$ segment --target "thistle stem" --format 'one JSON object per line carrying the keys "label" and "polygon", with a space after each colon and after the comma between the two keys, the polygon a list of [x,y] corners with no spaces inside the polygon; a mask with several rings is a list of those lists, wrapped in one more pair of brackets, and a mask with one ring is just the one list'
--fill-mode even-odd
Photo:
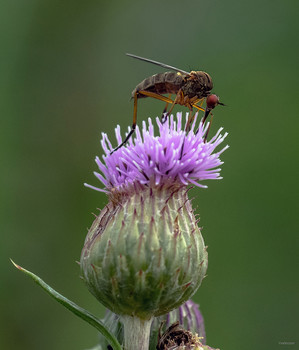
{"label": "thistle stem", "polygon": [[131,317],[132,316],[122,316],[122,320],[124,329],[124,350],[149,350],[149,344],[150,330],[153,318],[147,320],[143,320],[135,316]]}

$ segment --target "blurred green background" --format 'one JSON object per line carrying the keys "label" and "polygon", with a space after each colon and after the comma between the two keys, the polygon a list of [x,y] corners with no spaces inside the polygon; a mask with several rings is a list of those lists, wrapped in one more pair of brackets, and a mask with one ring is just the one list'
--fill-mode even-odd
{"label": "blurred green background", "polygon": [[[93,220],[93,214],[107,202],[105,195],[83,187],[84,182],[99,186],[92,173],[96,168],[94,157],[101,154],[100,137],[102,130],[112,137],[117,123],[124,129],[132,122],[133,105],[130,99],[132,89],[144,78],[164,69],[126,57],[123,53],[128,52],[158,60],[183,69],[205,70],[214,78],[214,90],[228,106],[215,109],[213,131],[222,126],[230,133],[227,140],[231,148],[223,154],[223,180],[209,183],[209,189],[193,189],[205,241],[209,248],[209,264],[208,275],[195,297],[205,317],[208,344],[223,350],[286,349],[280,342],[296,342],[289,349],[298,349],[298,286],[298,189],[298,129],[299,125],[298,84],[298,0],[210,1],[156,1],[101,1],[13,0],[0,2],[1,68],[0,90],[1,108],[1,240],[0,245],[1,349],[81,350],[93,346],[97,340],[96,331],[54,301],[10,264],[9,257],[39,275],[61,293],[99,316],[103,316],[103,309],[89,293],[79,278],[78,260],[87,230]],[[148,99],[140,101],[139,122],[146,117],[160,115],[164,105],[158,101]]]}

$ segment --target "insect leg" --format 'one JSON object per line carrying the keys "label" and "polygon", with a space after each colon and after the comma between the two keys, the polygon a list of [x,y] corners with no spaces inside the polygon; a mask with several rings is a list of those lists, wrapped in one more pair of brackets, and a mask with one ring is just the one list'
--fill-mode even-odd
{"label": "insect leg", "polygon": [[[191,100],[191,104],[194,106],[200,107],[202,107],[203,101],[204,103],[204,98],[200,98],[202,99],[196,99],[195,101]],[[200,102],[199,106],[198,105],[199,101]]]}
{"label": "insect leg", "polygon": [[[165,114],[165,111],[162,116],[161,121],[163,123],[166,121],[169,114],[173,108],[173,107],[176,102],[176,100],[173,101],[170,97],[168,97],[152,92],[142,90],[137,92],[140,94],[142,94],[146,96],[158,99],[162,101],[166,102],[166,106],[164,110],[167,110],[168,104],[172,104],[170,111]],[[171,97],[171,94],[170,95]]]}
{"label": "insect leg", "polygon": [[[167,119],[168,113],[167,114],[167,110],[169,103],[170,102],[166,102],[166,103],[165,107],[162,113],[161,120],[162,123],[165,123]],[[171,98],[171,94],[169,94],[168,96],[169,100]]]}
{"label": "insect leg", "polygon": [[190,126],[192,123],[194,119],[193,110],[191,105],[189,108],[190,112],[187,123],[185,129],[186,132],[189,132],[190,130]]}
{"label": "insect leg", "polygon": [[175,102],[171,99],[167,97],[153,92],[142,90],[137,92],[139,93],[137,94],[140,94],[157,99],[163,101],[167,103],[171,103]]}
{"label": "insect leg", "polygon": [[198,110],[201,111],[205,111],[205,109],[195,104],[193,104],[192,107],[194,107]]}
{"label": "insect leg", "polygon": [[165,115],[164,113],[164,120],[163,122],[167,121],[168,115],[170,115],[175,105],[175,104],[180,103],[179,101],[181,100],[182,96],[182,92],[183,91],[179,90],[173,102],[171,99],[171,103],[172,103],[170,108],[168,112],[167,111]]}
{"label": "insect leg", "polygon": [[[192,123],[194,119],[195,115],[192,115],[192,108],[188,108],[190,109],[190,115],[188,119],[188,121],[186,127],[186,131],[189,131],[190,127],[190,126]],[[199,111],[205,111],[205,109],[200,106],[199,106],[195,103],[190,105],[193,107],[194,107]],[[202,102],[201,103],[202,105]]]}
{"label": "insect leg", "polygon": [[134,104],[133,121],[132,128],[126,137],[124,141],[113,150],[110,154],[112,154],[117,150],[126,144],[127,142],[135,131],[136,126],[137,122],[137,99],[138,101],[137,91],[134,95]]}
{"label": "insect leg", "polygon": [[210,115],[211,113],[210,123],[208,127],[207,131],[204,137],[204,142],[208,141],[207,140],[208,135],[212,122],[213,118],[213,114],[211,112]]}
{"label": "insect leg", "polygon": [[184,139],[182,144],[180,157],[179,159],[180,161],[183,155],[184,145],[185,141],[186,133],[190,131],[190,126],[194,119],[193,110],[191,105],[187,106],[189,107],[190,112],[187,123],[185,128],[185,132]]}
{"label": "insect leg", "polygon": [[[205,110],[202,106],[204,99],[200,99],[202,100],[196,101],[195,103],[192,103],[192,106],[196,108],[197,110],[201,111],[205,111]],[[200,101],[200,105],[198,105],[196,104]]]}
{"label": "insect leg", "polygon": [[[205,109],[201,107],[203,103],[203,100],[205,99],[201,99],[190,103],[191,106],[196,108],[199,111],[205,111]],[[191,111],[188,121],[187,125],[190,129],[190,126],[194,119],[195,115],[192,115],[192,110],[189,106],[190,111]],[[197,103],[200,102],[200,104],[198,107]]]}

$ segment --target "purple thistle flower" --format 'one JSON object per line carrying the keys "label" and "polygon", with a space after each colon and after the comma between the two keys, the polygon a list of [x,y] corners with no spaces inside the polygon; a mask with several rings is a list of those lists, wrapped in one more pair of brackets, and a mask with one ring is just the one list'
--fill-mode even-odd
{"label": "purple thistle flower", "polygon": [[[106,188],[100,189],[89,185],[85,185],[108,194],[109,201],[96,218],[86,237],[80,260],[82,276],[92,294],[106,307],[120,316],[124,331],[124,344],[126,348],[148,349],[150,327],[154,317],[162,316],[181,306],[197,291],[206,273],[208,262],[208,253],[189,198],[187,186],[191,184],[203,188],[201,181],[209,179],[220,179],[220,156],[228,147],[215,151],[228,134],[221,135],[222,128],[206,143],[205,137],[209,124],[204,125],[195,118],[188,133],[182,123],[182,114],[178,113],[176,119],[171,115],[164,124],[157,118],[155,127],[150,119],[143,123],[142,129],[136,128],[136,132],[126,145],[113,152],[114,148],[106,134],[102,134],[101,144],[105,154],[101,161],[97,156],[96,161],[101,173],[94,173]],[[185,327],[200,327],[201,320],[194,304],[187,303],[178,311],[173,312],[173,316],[183,322]],[[123,143],[119,125],[116,129],[116,139],[119,144]],[[153,130],[158,127],[158,136]],[[204,338],[204,328],[201,332]]]}
{"label": "purple thistle flower", "polygon": [[[178,112],[176,120],[172,114],[166,123],[162,124],[158,117],[156,121],[158,129],[158,136],[155,136],[153,121],[148,117],[148,126],[144,120],[141,131],[137,125],[135,135],[131,138],[126,146],[122,147],[115,152],[111,154],[113,147],[106,133],[102,133],[101,145],[105,153],[102,161],[96,156],[96,162],[102,174],[95,172],[95,176],[103,183],[106,189],[100,189],[90,185],[84,184],[91,188],[99,191],[108,192],[115,187],[120,190],[125,186],[132,184],[136,181],[143,185],[159,186],[168,183],[188,186],[190,184],[206,188],[207,186],[202,185],[199,181],[210,179],[221,179],[219,166],[222,164],[219,157],[229,146],[223,147],[220,151],[213,153],[217,147],[223,142],[228,133],[221,135],[222,127],[209,142],[204,142],[204,138],[208,125],[204,126],[200,122],[197,131],[196,128],[197,114],[194,120],[190,132],[186,133],[185,128],[182,124],[182,114]],[[118,145],[122,142],[120,127],[119,125],[115,130]]]}

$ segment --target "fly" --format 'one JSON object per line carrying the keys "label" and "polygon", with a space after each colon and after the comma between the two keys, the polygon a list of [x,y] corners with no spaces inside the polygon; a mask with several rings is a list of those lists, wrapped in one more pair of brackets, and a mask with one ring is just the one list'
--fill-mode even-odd
{"label": "fly", "polygon": [[[172,111],[176,104],[186,106],[190,111],[188,120],[186,126],[186,132],[188,132],[194,119],[193,109],[204,111],[204,116],[201,122],[204,124],[210,113],[218,104],[223,105],[219,100],[218,96],[210,93],[213,87],[212,77],[204,71],[194,71],[188,72],[166,64],[156,61],[127,53],[128,56],[172,70],[169,72],[159,73],[145,79],[135,87],[131,94],[134,101],[133,123],[130,131],[124,141],[116,148],[112,152],[112,153],[123,146],[129,139],[135,130],[137,121],[137,105],[138,99],[142,98],[151,97],[166,102],[166,105],[163,111],[161,121],[165,122],[168,116]],[[201,107],[205,99],[206,101],[206,109]],[[208,129],[205,138],[206,141],[209,130]],[[175,95],[174,99],[171,99],[171,95]],[[170,110],[167,109],[170,104]],[[169,96],[165,96],[167,93]]]}

